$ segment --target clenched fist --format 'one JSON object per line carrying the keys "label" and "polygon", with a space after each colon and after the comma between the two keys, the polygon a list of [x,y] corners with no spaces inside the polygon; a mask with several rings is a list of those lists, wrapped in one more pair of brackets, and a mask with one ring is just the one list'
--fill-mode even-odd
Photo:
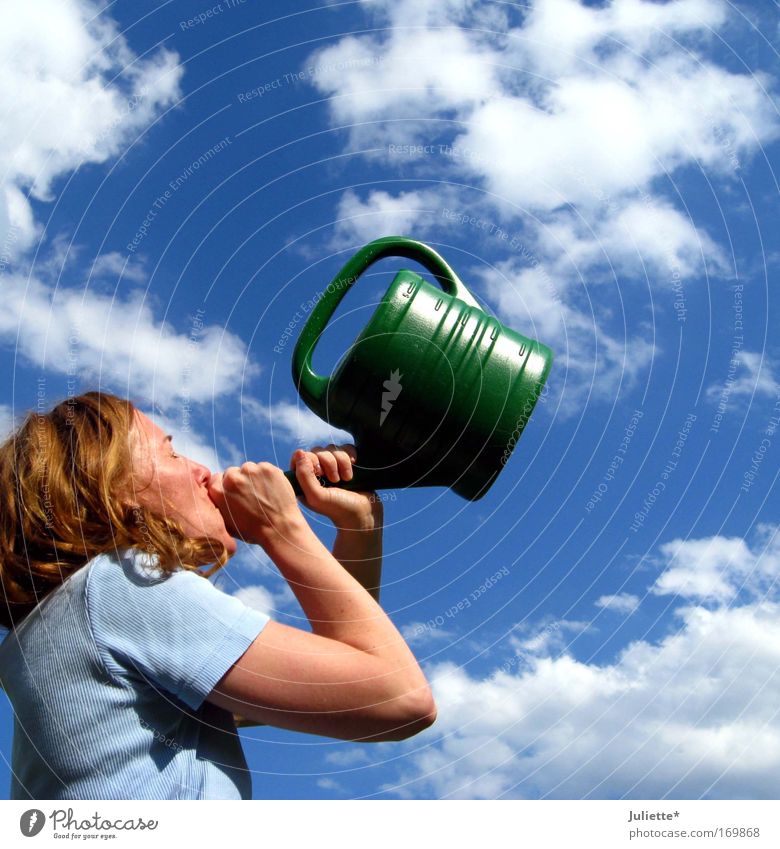
{"label": "clenched fist", "polygon": [[255,463],[247,462],[240,467],[233,466],[212,476],[208,485],[209,496],[223,516],[228,533],[249,543],[266,544],[275,534],[286,535],[298,523],[305,522],[291,485],[279,468],[268,462]]}
{"label": "clenched fist", "polygon": [[[222,515],[229,534],[248,543],[266,546],[276,537],[288,538],[306,523],[291,485],[280,469],[269,462],[246,462],[241,467],[233,466],[223,472],[212,475],[208,484],[209,496]],[[338,528],[365,530],[381,525],[383,508],[375,492],[351,492],[337,486],[323,488],[318,477],[325,477],[333,483],[352,479],[352,464],[357,459],[354,445],[337,446],[332,444],[325,448],[315,447],[310,451],[298,450],[292,455],[291,464],[303,492],[301,504],[331,519]]]}

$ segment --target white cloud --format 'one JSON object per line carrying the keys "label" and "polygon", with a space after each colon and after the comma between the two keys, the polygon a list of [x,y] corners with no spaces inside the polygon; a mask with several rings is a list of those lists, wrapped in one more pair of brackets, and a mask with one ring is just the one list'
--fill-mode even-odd
{"label": "white cloud", "polygon": [[[776,698],[780,651],[780,610],[776,580],[780,558],[777,526],[760,526],[751,545],[738,538],[713,538],[671,542],[661,548],[662,560],[670,566],[659,579],[665,593],[674,582],[688,596],[717,602],[711,609],[693,604],[675,610],[680,624],[656,641],[636,639],[611,662],[602,664],[579,661],[557,641],[550,641],[544,634],[562,633],[551,625],[532,637],[534,651],[523,653],[520,640],[512,644],[522,652],[522,663],[505,662],[485,678],[474,677],[450,661],[425,668],[438,706],[438,722],[416,739],[397,778],[383,789],[402,796],[452,798],[777,798],[780,769],[780,719]],[[752,588],[750,602],[737,606],[732,590],[742,584]],[[699,583],[682,573],[695,568],[711,578]]]}
{"label": "white cloud", "polygon": [[520,205],[548,211],[569,203],[593,207],[594,197],[579,176],[583,174],[604,193],[615,198],[632,195],[658,178],[692,162],[723,176],[733,176],[740,161],[777,136],[777,122],[771,119],[758,81],[681,55],[654,57],[651,65],[622,52],[619,59],[602,62],[598,74],[585,72],[557,77],[541,99],[507,94],[475,107],[468,117],[468,129],[458,136],[458,143],[480,155],[463,161],[470,175],[485,182],[488,189]]}
{"label": "white cloud", "polygon": [[[554,380],[565,381],[561,412],[574,415],[589,396],[605,399],[643,374],[659,349],[651,342],[653,314],[625,316],[621,288],[632,278],[669,294],[654,301],[654,310],[670,313],[677,303],[671,293],[692,280],[731,274],[727,254],[689,213],[659,193],[659,178],[672,178],[683,168],[700,168],[710,180],[735,181],[744,163],[780,134],[769,78],[729,70],[707,54],[707,44],[717,44],[717,31],[733,22],[728,5],[720,0],[621,0],[599,7],[569,0],[536,0],[511,20],[493,15],[494,32],[483,26],[483,5],[471,0],[443,3],[381,0],[363,5],[382,27],[377,34],[351,35],[312,55],[311,63],[325,69],[311,77],[318,90],[329,97],[334,123],[351,126],[351,149],[376,157],[403,177],[438,181],[435,189],[347,191],[340,201],[334,244],[344,247],[395,231],[425,232],[464,225],[442,215],[446,206],[493,223],[489,233],[474,230],[476,246],[496,267],[480,270],[488,299],[523,332],[554,346],[558,360]],[[533,267],[493,235],[498,225],[523,241],[530,249]],[[397,144],[423,145],[423,153],[399,155]],[[440,43],[449,39],[448,70],[442,74]],[[591,301],[591,291],[576,283],[607,284]],[[763,385],[768,391],[776,382],[769,371]],[[414,44],[414,62],[408,61],[410,38]]]}
{"label": "white cloud", "polygon": [[750,547],[743,538],[716,536],[699,540],[674,540],[661,546],[661,552],[668,565],[652,587],[655,594],[673,594],[701,601],[713,601],[724,604],[733,601],[740,593],[761,597],[770,592],[780,570],[780,539],[772,526],[760,525],[754,546]]}
{"label": "white cloud", "polygon": [[[332,97],[330,104],[335,120],[358,123],[405,112],[411,117],[417,117],[420,105],[431,100],[437,109],[458,109],[499,92],[492,62],[499,57],[490,50],[475,44],[466,31],[453,26],[439,28],[391,30],[388,38],[346,36],[336,44],[317,51],[306,63],[319,69],[313,78],[320,91]],[[416,19],[420,11],[416,9],[411,20]],[[363,139],[369,128],[361,128]]]}
{"label": "white cloud", "polygon": [[3,26],[0,30],[0,109],[3,115],[3,131],[0,141],[0,160],[4,164],[0,188],[0,243],[11,258],[20,256],[36,239],[40,233],[24,190],[38,200],[52,200],[54,181],[86,163],[102,163],[114,156],[164,109],[179,100],[182,71],[177,54],[162,48],[142,58],[132,51],[101,3],[84,0],[39,0],[32,6],[21,6],[2,0]]}
{"label": "white cloud", "polygon": [[544,656],[559,652],[565,648],[567,643],[566,635],[571,633],[579,634],[589,629],[591,624],[583,621],[560,619],[534,623],[532,627],[527,622],[516,626],[508,638],[508,645],[514,652],[512,662],[507,665],[508,669],[515,665],[520,664],[530,656]]}
{"label": "white cloud", "polygon": [[441,199],[429,192],[411,191],[392,195],[382,190],[371,191],[363,201],[354,190],[349,189],[343,194],[338,205],[335,232],[332,246],[337,249],[346,248],[364,244],[377,238],[390,235],[417,237],[428,213],[432,211],[436,218],[440,217]]}
{"label": "white cloud", "polygon": [[250,607],[266,614],[273,618],[276,616],[276,606],[274,598],[271,592],[265,587],[261,585],[245,586],[233,593],[233,595],[245,604]]}
{"label": "white cloud", "polygon": [[638,596],[627,593],[619,593],[621,594],[604,595],[595,601],[596,606],[604,609],[613,610],[619,613],[631,613],[639,606],[639,600]]}
{"label": "white cloud", "polygon": [[[291,588],[261,546],[249,545],[239,541],[237,553],[231,558],[227,567],[219,572],[215,583],[220,589],[237,597],[250,607],[267,613],[273,618],[277,618],[279,612],[295,608],[303,618],[303,613]],[[239,579],[245,573],[249,573],[252,577],[252,583],[243,583]],[[261,578],[261,582],[257,582],[257,577]]]}
{"label": "white cloud", "polygon": [[602,297],[596,311],[586,295],[573,289],[571,277],[560,275],[554,268],[551,273],[544,263],[534,259],[530,266],[519,259],[511,259],[472,271],[483,282],[485,298],[495,306],[499,319],[508,326],[553,348],[555,355],[555,370],[549,384],[554,393],[560,395],[557,412],[564,416],[579,414],[590,396],[599,399],[613,397],[621,384],[631,385],[645,369],[657,351],[656,347],[638,334],[626,334],[620,339],[606,328],[612,318],[610,301]]}
{"label": "white cloud", "polygon": [[148,273],[140,263],[131,261],[129,257],[117,252],[108,252],[97,257],[93,264],[90,276],[99,279],[105,278],[115,283],[122,281],[138,283],[145,283],[148,279]]}
{"label": "white cloud", "polygon": [[600,58],[595,48],[609,40],[641,52],[652,48],[660,49],[669,42],[669,36],[682,36],[687,32],[707,31],[724,23],[726,9],[723,3],[710,0],[681,0],[663,4],[642,2],[638,0],[620,0],[602,8],[586,8],[574,0],[547,0],[532,4],[522,32],[529,41],[538,64],[552,74],[570,71],[578,66],[597,63]]}
{"label": "white cloud", "polygon": [[726,379],[723,384],[714,384],[707,388],[707,396],[709,400],[726,399],[730,396],[752,397],[757,394],[772,397],[780,396],[780,380],[776,377],[777,365],[768,355],[753,351],[741,350],[733,354],[730,361]]}
{"label": "white cloud", "polygon": [[706,273],[725,275],[728,271],[727,260],[721,248],[707,235],[666,201],[645,195],[636,200],[626,200],[620,204],[606,202],[602,214],[589,220],[577,214],[563,211],[529,229],[528,237],[534,239],[544,256],[555,258],[559,273],[575,274],[594,280],[613,278],[616,273],[645,277],[652,286],[669,288],[674,275],[683,278]]}
{"label": "white cloud", "polygon": [[0,441],[5,440],[13,431],[16,424],[13,409],[8,405],[4,404],[0,404]]}
{"label": "white cloud", "polygon": [[399,629],[406,642],[410,644],[419,645],[440,641],[448,642],[454,639],[457,635],[455,631],[448,630],[433,623],[412,622],[404,625]]}
{"label": "white cloud", "polygon": [[[770,81],[762,76],[732,72],[703,55],[707,38],[729,21],[729,6],[719,0],[674,0],[661,4],[647,0],[621,0],[603,7],[585,6],[574,0],[537,0],[529,5],[520,25],[490,33],[480,25],[481,4],[473,2],[380,2],[365,4],[366,10],[387,25],[379,35],[349,36],[313,56],[332,70],[312,77],[320,92],[329,96],[335,123],[352,125],[352,147],[374,157],[384,144],[387,164],[403,168],[404,175],[439,176],[452,183],[471,183],[488,192],[483,202],[505,220],[525,224],[534,212],[548,228],[568,227],[588,266],[609,264],[644,275],[646,268],[677,268],[681,274],[702,272],[705,258],[711,272],[728,273],[723,253],[690,219],[653,193],[655,180],[685,166],[699,166],[718,178],[735,179],[744,161],[780,134],[780,124],[768,92]],[[436,147],[444,141],[468,155],[392,156],[388,145],[402,142]],[[407,193],[375,195],[373,209],[408,213]],[[594,234],[590,239],[574,226],[566,205],[574,205]],[[441,39],[450,39],[447,63],[442,64]]]}
{"label": "white cloud", "polygon": [[[333,427],[309,410],[302,402],[296,403],[281,401],[269,406],[248,396],[243,396],[242,403],[248,420],[261,424],[273,437],[302,448],[309,448],[317,444],[354,444],[354,438],[347,432]],[[284,468],[288,467],[290,457],[285,457]]]}
{"label": "white cloud", "polygon": [[332,752],[326,755],[324,759],[327,763],[342,767],[350,767],[367,764],[372,762],[365,749],[358,745],[354,744],[349,748]]}
{"label": "white cloud", "polygon": [[346,788],[336,780],[329,778],[319,778],[316,783],[319,787],[325,790],[341,793],[347,793]]}
{"label": "white cloud", "polygon": [[[455,4],[373,3],[365,7],[392,24],[381,36],[350,36],[316,54],[316,59],[333,70],[312,78],[322,93],[332,96],[331,107],[339,123],[412,117],[410,128],[431,140],[438,130],[418,117],[455,113],[458,143],[478,155],[461,163],[492,190],[518,204],[543,209],[593,201],[577,176],[580,172],[609,194],[630,193],[678,165],[696,161],[727,173],[733,164],[732,152],[744,154],[777,135],[778,123],[762,90],[763,78],[729,72],[695,53],[696,42],[727,21],[727,6],[718,0],[676,0],[663,4],[638,0],[624,0],[603,9],[584,6],[574,0],[536,0],[522,23],[505,35],[490,36],[471,25],[478,4],[467,2]],[[442,63],[441,39],[448,39],[447,62]],[[694,49],[686,53],[671,38]],[[411,38],[415,62],[408,61]]]}
{"label": "white cloud", "polygon": [[236,390],[244,379],[258,374],[259,367],[248,360],[246,346],[240,338],[215,325],[200,326],[194,320],[190,332],[177,332],[166,323],[157,321],[150,306],[139,290],[120,298],[93,291],[50,286],[38,279],[9,275],[3,285],[4,307],[0,315],[0,342],[13,345],[31,364],[63,374],[76,374],[82,382],[113,383],[112,391],[143,401],[151,401],[165,410],[190,402],[202,402]]}

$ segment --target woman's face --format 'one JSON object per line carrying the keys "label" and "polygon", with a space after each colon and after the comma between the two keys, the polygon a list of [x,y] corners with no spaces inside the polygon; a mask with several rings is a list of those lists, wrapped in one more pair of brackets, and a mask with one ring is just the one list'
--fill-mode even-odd
{"label": "woman's face", "polygon": [[222,515],[209,497],[207,486],[212,474],[208,468],[175,452],[172,446],[171,437],[139,410],[134,410],[134,423],[130,431],[132,477],[130,497],[134,503],[146,508],[158,516],[177,520],[189,537],[207,536],[222,541],[231,555],[236,552],[237,541],[227,532]]}

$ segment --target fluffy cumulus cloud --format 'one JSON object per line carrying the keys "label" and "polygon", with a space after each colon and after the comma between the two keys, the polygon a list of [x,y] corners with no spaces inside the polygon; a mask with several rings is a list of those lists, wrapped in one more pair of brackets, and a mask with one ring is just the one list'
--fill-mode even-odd
{"label": "fluffy cumulus cloud", "polygon": [[335,120],[354,124],[354,135],[370,133],[378,143],[395,140],[399,123],[408,143],[448,140],[460,154],[446,163],[517,206],[543,211],[571,204],[594,205],[593,188],[610,196],[633,195],[640,187],[684,164],[697,163],[732,177],[741,156],[748,156],[778,133],[777,117],[767,107],[764,78],[729,71],[699,56],[695,48],[727,21],[728,5],[720,0],[672,0],[661,5],[650,0],[619,0],[600,7],[583,5],[579,0],[534,0],[518,25],[503,16],[493,21],[493,33],[481,26],[485,11],[475,0],[453,3],[403,1],[365,4],[381,25],[376,34],[348,37],[315,53],[311,63],[322,67],[313,80],[321,92],[330,97]]}
{"label": "fluffy cumulus cloud", "polygon": [[780,395],[780,381],[777,376],[778,366],[770,356],[754,351],[740,350],[733,353],[730,359],[727,375],[723,383],[714,384],[707,388],[707,398],[714,400],[731,396],[751,397],[761,395],[775,398]]}
{"label": "fluffy cumulus cloud", "polygon": [[38,200],[51,200],[55,180],[85,164],[106,162],[137,136],[161,110],[175,103],[180,95],[179,85],[182,73],[177,54],[161,48],[141,58],[134,53],[100,3],[89,0],[39,0],[32,7],[1,0],[3,25],[0,29],[0,101],[3,117],[0,150],[3,169],[0,179],[0,247],[7,260],[19,255],[33,244],[40,231],[26,193]]}
{"label": "fluffy cumulus cloud", "polygon": [[[242,402],[247,422],[260,424],[275,440],[279,438],[288,448],[291,444],[301,448],[309,448],[316,444],[346,444],[354,442],[354,438],[348,433],[332,426],[304,406],[302,402],[280,401],[268,406],[250,396],[243,396]],[[286,468],[290,457],[284,457],[281,464]]]}
{"label": "fluffy cumulus cloud", "polygon": [[[353,123],[382,119],[405,111],[410,117],[419,118],[420,106],[430,103],[438,109],[463,109],[500,92],[500,85],[490,60],[500,58],[488,45],[476,43],[466,30],[455,23],[465,4],[438,3],[444,26],[416,27],[420,21],[436,14],[436,4],[402,2],[396,5],[382,2],[378,4],[364,4],[367,10],[377,13],[393,27],[378,36],[347,36],[336,44],[316,51],[307,64],[316,68],[315,81],[320,90],[334,96],[332,110],[336,120]],[[371,128],[356,131],[365,138]],[[415,25],[403,28],[404,21]]]}
{"label": "fluffy cumulus cloud", "polygon": [[[45,246],[31,274],[21,274],[28,252],[42,232],[29,200],[53,201],[59,180],[85,165],[109,162],[136,140],[146,128],[180,97],[181,68],[177,54],[160,47],[140,57],[131,49],[103,4],[86,0],[40,0],[31,8],[2,1],[3,25],[0,29],[0,102],[4,126],[0,138],[0,270],[3,274],[4,308],[0,317],[0,342],[14,347],[21,357],[42,370],[77,376],[82,383],[91,381],[165,408],[208,399],[235,390],[248,357],[242,340],[211,325],[176,329],[158,320],[140,290],[111,297],[106,283],[143,283],[146,270],[111,252],[98,257],[84,275],[86,286],[62,285],[63,245],[56,239]],[[194,450],[213,460],[215,453],[195,440]],[[63,252],[71,260],[80,253],[76,246]]]}
{"label": "fluffy cumulus cloud", "polygon": [[661,552],[668,565],[651,590],[658,594],[675,594],[703,602],[728,603],[740,597],[764,597],[776,592],[774,585],[780,572],[780,539],[772,526],[760,525],[757,541],[751,548],[743,538],[716,536],[701,540],[674,540],[661,546]]}
{"label": "fluffy cumulus cloud", "polygon": [[265,587],[261,585],[245,586],[232,594],[243,602],[243,603],[252,608],[273,617],[276,615],[276,607],[272,593]]}
{"label": "fluffy cumulus cloud", "polygon": [[113,390],[141,401],[152,401],[165,408],[207,401],[216,396],[237,390],[246,367],[250,377],[260,368],[248,361],[246,347],[240,338],[215,325],[209,326],[194,316],[190,328],[179,331],[156,319],[149,303],[140,290],[121,296],[113,296],[94,289],[58,287],[45,281],[9,274],[3,283],[4,307],[0,315],[0,341],[15,346],[17,352],[36,367],[57,373],[77,376],[80,381],[109,384]]}
{"label": "fluffy cumulus cloud", "polygon": [[[779,527],[763,525],[750,540],[723,537],[671,542],[660,549],[661,572],[652,593],[673,594],[682,603],[676,609],[677,624],[658,640],[634,640],[610,663],[598,664],[576,659],[560,640],[561,629],[548,626],[537,640],[525,640],[510,658],[485,677],[476,677],[450,661],[427,667],[439,710],[437,723],[417,738],[409,753],[409,763],[385,789],[400,796],[462,798],[776,798],[780,788],[780,721],[776,698],[780,660],[780,607],[776,578],[780,564]],[[624,611],[638,599],[622,594],[599,598],[600,606]]]}
{"label": "fluffy cumulus cloud", "polygon": [[401,191],[395,195],[383,190],[372,190],[363,200],[354,190],[347,190],[339,200],[333,243],[334,249],[351,248],[390,234],[409,237],[413,232],[419,234],[431,212],[438,217],[442,199],[441,194],[428,191]]}
{"label": "fluffy cumulus cloud", "polygon": [[[709,46],[718,44],[718,32],[736,20],[725,0],[624,0],[586,5],[578,0],[538,0],[511,10],[470,0],[437,3],[417,0],[381,0],[363,5],[377,27],[370,34],[346,37],[314,53],[309,63],[321,67],[312,81],[329,100],[334,122],[350,126],[351,144],[408,176],[436,183],[434,188],[348,191],[341,201],[335,233],[340,245],[403,229],[420,235],[465,227],[476,254],[500,261],[483,267],[486,297],[508,316],[530,318],[540,337],[557,347],[558,361],[574,371],[561,412],[576,412],[590,393],[613,398],[620,384],[644,373],[654,353],[649,303],[642,324],[627,324],[619,288],[630,281],[668,295],[655,300],[652,309],[669,312],[684,282],[732,274],[726,252],[672,195],[663,195],[660,185],[686,170],[701,169],[709,179],[736,185],[745,164],[780,133],[770,79],[718,65]],[[607,285],[594,298],[577,281]],[[598,372],[598,386],[581,379]]]}
{"label": "fluffy cumulus cloud", "polygon": [[638,596],[627,593],[620,593],[601,596],[595,603],[597,607],[625,614],[632,613],[639,605],[640,600]]}

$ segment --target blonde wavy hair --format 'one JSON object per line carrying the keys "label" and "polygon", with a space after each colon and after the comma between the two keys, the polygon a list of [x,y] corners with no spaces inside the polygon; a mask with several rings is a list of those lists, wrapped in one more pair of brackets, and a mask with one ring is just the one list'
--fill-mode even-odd
{"label": "blonde wavy hair", "polygon": [[[11,630],[51,592],[96,555],[130,546],[159,556],[159,568],[167,573],[186,568],[207,578],[225,565],[230,556],[222,541],[206,537],[190,538],[175,520],[153,514],[146,508],[129,504],[120,496],[131,484],[130,434],[136,405],[115,395],[94,391],[64,400],[47,413],[30,412],[21,425],[0,447],[0,585],[4,594],[0,611],[0,625]],[[211,563],[216,565],[202,573],[198,568]]]}

